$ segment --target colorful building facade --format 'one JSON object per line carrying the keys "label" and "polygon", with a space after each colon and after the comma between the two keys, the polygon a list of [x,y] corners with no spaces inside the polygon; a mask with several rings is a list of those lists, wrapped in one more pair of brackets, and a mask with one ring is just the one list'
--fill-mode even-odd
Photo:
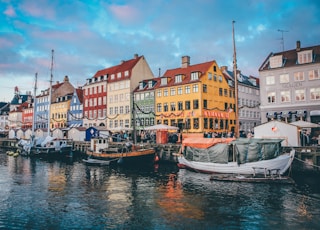
{"label": "colorful building facade", "polygon": [[227,81],[223,76],[219,67],[215,61],[206,62],[194,65],[190,65],[190,56],[183,56],[181,68],[167,70],[161,78],[160,83],[156,90],[155,96],[156,116],[156,124],[167,124],[173,126],[177,126],[184,132],[198,133],[211,132],[224,133],[234,131],[235,127],[235,99],[234,88],[230,87]]}

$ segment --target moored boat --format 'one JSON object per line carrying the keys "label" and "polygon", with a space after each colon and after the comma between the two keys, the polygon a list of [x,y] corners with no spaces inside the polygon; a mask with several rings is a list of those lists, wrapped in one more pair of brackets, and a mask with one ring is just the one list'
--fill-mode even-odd
{"label": "moored boat", "polygon": [[90,148],[86,152],[88,159],[92,159],[108,161],[111,163],[124,164],[130,166],[138,166],[136,165],[145,166],[152,165],[155,163],[156,155],[154,148],[146,148],[140,145],[135,145],[128,141],[123,143],[118,147],[113,148],[109,147],[109,138],[101,138],[92,138]]}
{"label": "moored boat", "polygon": [[291,165],[294,158],[295,152],[293,149],[288,152],[282,152],[281,142],[284,140],[280,139],[269,139],[247,138],[241,138],[236,140],[223,138],[219,139],[218,138],[212,139],[212,143],[208,142],[208,138],[202,138],[190,140],[187,137],[183,142],[183,153],[178,158],[178,165],[180,168],[184,168],[203,173],[237,174],[252,175],[261,174],[265,176],[273,174],[284,175]]}

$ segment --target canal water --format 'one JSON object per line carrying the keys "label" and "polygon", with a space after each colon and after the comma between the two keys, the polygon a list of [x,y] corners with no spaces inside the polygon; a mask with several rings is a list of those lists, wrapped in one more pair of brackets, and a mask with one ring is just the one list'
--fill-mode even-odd
{"label": "canal water", "polygon": [[0,155],[0,229],[167,229],[275,229],[320,229],[320,192],[317,185],[310,186],[305,184],[288,185],[227,182],[210,181],[210,176],[184,170],[180,170],[174,165],[161,164],[157,167],[141,169],[129,169],[105,166],[104,167],[88,166],[82,163],[81,159],[55,160],[7,156],[3,151]]}

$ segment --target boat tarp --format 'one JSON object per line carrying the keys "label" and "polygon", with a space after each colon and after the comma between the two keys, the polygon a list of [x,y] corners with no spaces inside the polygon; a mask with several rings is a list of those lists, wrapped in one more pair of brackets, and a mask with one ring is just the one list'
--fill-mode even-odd
{"label": "boat tarp", "polygon": [[186,159],[193,161],[203,162],[220,163],[227,163],[228,159],[229,147],[227,143],[218,143],[206,149],[201,148],[187,147],[185,147],[185,155]]}
{"label": "boat tarp", "polygon": [[232,138],[204,138],[202,137],[198,138],[192,137],[188,137],[190,138],[185,138],[182,143],[183,148],[184,147],[187,146],[197,148],[208,148],[218,143],[229,143],[234,140],[236,139]]}
{"label": "boat tarp", "polygon": [[[271,139],[249,138],[241,138],[232,140],[222,141],[223,139],[219,142],[218,140],[210,142],[211,146],[207,148],[202,148],[209,142],[202,142],[198,144],[190,142],[184,146],[184,154],[186,159],[192,161],[204,162],[217,163],[227,163],[229,156],[229,150],[232,148],[235,152],[237,159],[238,164],[242,164],[244,163],[270,159],[274,158],[280,155],[281,149],[281,143],[284,139]],[[202,138],[205,139],[211,139],[209,138]]]}
{"label": "boat tarp", "polygon": [[239,164],[242,164],[247,162],[251,162],[270,159],[277,157],[280,153],[281,147],[281,143],[284,139],[270,139],[248,138],[241,138],[232,142],[233,146],[234,145],[237,156],[237,160]]}

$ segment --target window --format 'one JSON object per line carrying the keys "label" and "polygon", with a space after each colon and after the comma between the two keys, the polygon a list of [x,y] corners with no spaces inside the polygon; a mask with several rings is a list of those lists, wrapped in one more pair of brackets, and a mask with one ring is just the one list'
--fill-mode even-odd
{"label": "window", "polygon": [[183,109],[183,103],[184,102],[180,101],[178,103],[178,111],[182,111]]}
{"label": "window", "polygon": [[190,86],[185,86],[185,94],[190,94]]}
{"label": "window", "polygon": [[227,97],[228,95],[228,90],[226,89],[224,89],[224,96]]}
{"label": "window", "polygon": [[198,129],[199,127],[199,118],[194,118],[193,121],[193,127],[194,129]]}
{"label": "window", "polygon": [[203,84],[203,92],[206,93],[207,93],[207,85],[205,84]]}
{"label": "window", "polygon": [[191,101],[185,101],[185,108],[186,110],[190,110],[191,109],[190,102]]}
{"label": "window", "polygon": [[289,83],[289,74],[281,74],[280,77],[280,83]]}
{"label": "window", "polygon": [[182,95],[182,87],[178,87],[177,91],[178,89],[178,95]]}
{"label": "window", "polygon": [[199,91],[198,84],[194,84],[193,87],[193,93],[195,93]]}
{"label": "window", "polygon": [[320,70],[310,70],[308,76],[309,74],[309,80],[313,80],[320,79]]}
{"label": "window", "polygon": [[222,82],[222,76],[219,76],[219,82]]}
{"label": "window", "polygon": [[267,92],[267,97],[268,103],[275,103],[276,101],[276,93],[274,92],[269,92],[268,94]]}
{"label": "window", "polygon": [[148,88],[152,88],[153,86],[153,81],[149,81],[148,84]]}
{"label": "window", "polygon": [[129,76],[129,71],[128,70],[124,72],[124,76],[127,77]]}
{"label": "window", "polygon": [[210,72],[208,72],[208,80],[212,80],[212,73]]}
{"label": "window", "polygon": [[168,103],[164,103],[163,108],[164,106],[164,112],[168,112]]}
{"label": "window", "polygon": [[175,102],[172,102],[170,103],[171,111],[175,111],[176,110],[176,106]]}
{"label": "window", "polygon": [[115,74],[112,74],[111,76],[111,80],[115,79]]}
{"label": "window", "polygon": [[193,100],[193,109],[198,109],[199,107],[199,102],[196,98],[196,100]]}
{"label": "window", "polygon": [[176,89],[174,88],[170,88],[170,95],[173,96],[176,94]]}
{"label": "window", "polygon": [[165,77],[163,78],[161,78],[161,85],[167,85],[167,78]]}
{"label": "window", "polygon": [[298,63],[301,64],[308,63],[312,62],[312,50],[306,50],[308,51],[303,51],[298,53]]}
{"label": "window", "polygon": [[222,96],[223,94],[223,89],[221,88],[219,88],[219,96]]}
{"label": "window", "polygon": [[162,111],[161,107],[161,103],[158,103],[157,106],[157,112],[161,112]]}
{"label": "window", "polygon": [[310,88],[310,99],[313,100],[320,100],[320,87],[318,88]]}
{"label": "window", "polygon": [[266,85],[274,85],[275,83],[275,77],[273,76],[267,76],[266,79]]}
{"label": "window", "polygon": [[295,72],[294,75],[294,81],[304,81],[304,73],[302,72]]}
{"label": "window", "polygon": [[199,72],[192,72],[191,75],[191,80],[198,80],[199,78]]}
{"label": "window", "polygon": [[175,78],[175,83],[179,83],[182,82],[182,75],[176,75]]}
{"label": "window", "polygon": [[281,91],[280,94],[281,98],[281,102],[290,102],[291,96],[290,95],[290,91]]}
{"label": "window", "polygon": [[188,118],[187,118],[185,123],[186,129],[190,129],[191,127],[191,120]]}
{"label": "window", "polygon": [[158,89],[157,93],[157,97],[161,97],[161,93],[162,94],[160,89],[159,91]]}
{"label": "window", "polygon": [[270,64],[270,68],[275,68],[282,67],[282,62],[283,58],[282,55],[279,55],[271,57],[269,59]]}
{"label": "window", "polygon": [[299,90],[295,90],[295,95],[296,101],[304,101],[305,99],[305,90],[303,89],[297,89]]}
{"label": "window", "polygon": [[168,89],[164,89],[163,94],[164,97],[167,97],[168,95]]}
{"label": "window", "polygon": [[139,88],[140,90],[144,88],[144,83],[143,82],[139,82]]}
{"label": "window", "polygon": [[203,101],[203,108],[206,109],[207,109],[207,100],[205,98]]}

